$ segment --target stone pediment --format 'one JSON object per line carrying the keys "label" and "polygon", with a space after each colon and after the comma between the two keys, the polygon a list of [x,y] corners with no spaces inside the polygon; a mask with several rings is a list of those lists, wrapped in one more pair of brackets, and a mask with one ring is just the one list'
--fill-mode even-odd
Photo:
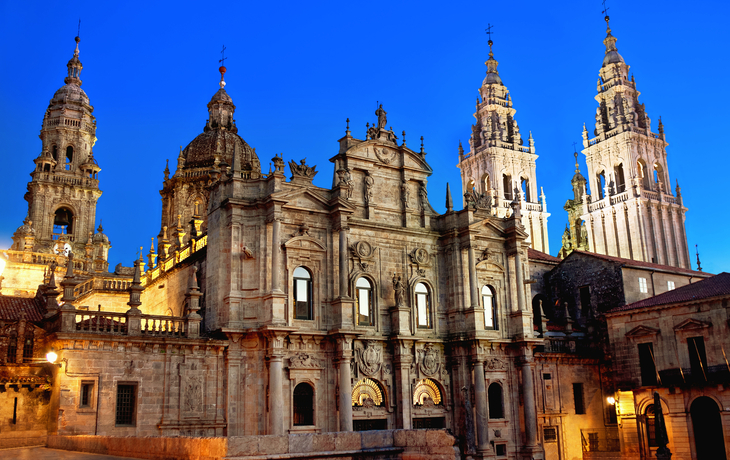
{"label": "stone pediment", "polygon": [[278,199],[286,200],[287,202],[283,207],[291,207],[295,208],[327,211],[329,208],[329,203],[326,197],[322,196],[310,188],[297,190],[277,196]]}
{"label": "stone pediment", "polygon": [[682,331],[702,329],[707,328],[712,326],[712,324],[707,322],[702,321],[690,318],[685,320],[674,326],[674,331]]}
{"label": "stone pediment", "polygon": [[409,168],[415,169],[419,169],[426,172],[430,175],[433,171],[432,169],[421,155],[409,149],[405,149],[404,163],[404,167]]}
{"label": "stone pediment", "polygon": [[656,335],[661,331],[657,328],[653,328],[648,326],[641,325],[634,328],[625,334],[626,337],[639,337],[652,336]]}
{"label": "stone pediment", "polygon": [[288,250],[302,250],[307,251],[326,252],[326,246],[318,240],[308,235],[302,235],[300,236],[296,236],[290,239],[284,243],[284,247]]}

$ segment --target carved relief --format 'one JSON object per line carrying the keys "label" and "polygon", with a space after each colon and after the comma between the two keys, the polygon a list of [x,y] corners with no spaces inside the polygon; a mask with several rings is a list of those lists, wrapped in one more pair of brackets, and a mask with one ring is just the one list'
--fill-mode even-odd
{"label": "carved relief", "polygon": [[425,345],[425,347],[419,351],[421,358],[419,365],[420,372],[425,375],[430,376],[437,375],[441,367],[440,360],[440,356],[439,352],[434,345],[429,343]]}
{"label": "carved relief", "polygon": [[319,360],[312,355],[308,353],[298,353],[290,358],[290,368],[321,368]]}
{"label": "carved relief", "polygon": [[379,372],[382,366],[382,350],[380,344],[375,341],[370,340],[365,342],[365,346],[357,348],[357,359],[360,371],[367,376],[371,376]]}
{"label": "carved relief", "polygon": [[387,165],[394,161],[396,157],[396,152],[383,148],[374,147],[375,154],[379,161]]}
{"label": "carved relief", "polygon": [[316,169],[316,165],[311,167],[306,164],[306,157],[300,161],[301,164],[297,165],[293,160],[289,162],[290,169],[292,173],[292,176],[303,177],[310,179],[314,177],[317,173]]}
{"label": "carved relief", "polygon": [[409,204],[410,192],[407,183],[408,182],[404,180],[402,183],[401,188],[401,200],[405,209],[409,208]]}
{"label": "carved relief", "polygon": [[183,411],[196,413],[202,410],[203,389],[202,386],[202,377],[198,375],[193,376],[187,376],[184,381]]}
{"label": "carved relief", "polygon": [[375,181],[368,171],[365,172],[364,185],[365,185],[364,190],[364,203],[369,206],[374,204],[373,193],[373,189]]}
{"label": "carved relief", "polygon": [[367,272],[369,269],[371,260],[375,257],[376,247],[374,247],[369,243],[365,241],[359,241],[350,247],[352,256],[356,259],[356,266],[362,271]]}
{"label": "carved relief", "polygon": [[496,358],[489,358],[486,362],[486,368],[489,370],[506,370],[507,368],[507,363],[504,359]]}

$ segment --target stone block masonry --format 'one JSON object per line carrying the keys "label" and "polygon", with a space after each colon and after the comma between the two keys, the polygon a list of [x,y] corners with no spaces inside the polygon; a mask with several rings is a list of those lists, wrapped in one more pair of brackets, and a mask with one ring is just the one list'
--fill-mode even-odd
{"label": "stone block masonry", "polygon": [[99,436],[49,436],[48,441],[49,448],[109,455],[127,456],[153,460],[174,460],[272,459],[336,458],[341,459],[361,458],[382,459],[449,460],[460,458],[454,437],[445,430],[379,430],[362,432],[335,432],[319,434],[293,434],[277,436],[205,437],[198,438],[180,437],[121,437]]}

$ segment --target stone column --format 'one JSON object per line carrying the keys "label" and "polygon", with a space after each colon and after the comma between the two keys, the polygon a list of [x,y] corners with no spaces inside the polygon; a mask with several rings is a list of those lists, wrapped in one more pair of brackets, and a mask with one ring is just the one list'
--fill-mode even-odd
{"label": "stone column", "polygon": [[397,408],[396,417],[396,429],[412,429],[412,409],[413,403],[410,382],[410,371],[413,360],[411,353],[412,342],[403,341],[395,345],[396,351],[396,355],[394,360]]}
{"label": "stone column", "polygon": [[283,377],[283,356],[278,353],[270,355],[269,372],[269,417],[270,423],[269,434],[274,435],[280,435],[284,434],[283,419],[284,408],[282,387]]}
{"label": "stone column", "polygon": [[519,311],[526,311],[525,298],[525,289],[524,276],[519,245],[519,241],[517,244],[517,249],[515,255],[515,267],[516,275],[517,291],[518,307]]}
{"label": "stone column", "polygon": [[525,440],[525,446],[529,448],[537,446],[537,424],[536,403],[534,390],[533,373],[531,360],[525,357],[522,366],[522,384],[524,408]]}
{"label": "stone column", "polygon": [[473,243],[468,246],[468,254],[470,293],[470,304],[472,308],[479,308],[478,297],[478,282],[476,272],[475,257]]}
{"label": "stone column", "polygon": [[280,278],[281,255],[280,248],[280,236],[281,218],[275,217],[273,221],[272,242],[272,291],[281,291]]}
{"label": "stone column", "polygon": [[338,363],[339,369],[339,410],[340,424],[339,431],[353,431],[352,410],[352,395],[351,372],[350,364],[351,358],[349,354],[340,358]]}
{"label": "stone column", "polygon": [[348,279],[347,238],[347,232],[348,228],[343,226],[339,231],[339,263],[340,285],[339,284],[340,297],[348,297]]}
{"label": "stone column", "polygon": [[490,449],[488,435],[487,397],[485,383],[484,364],[482,360],[478,359],[474,361],[474,387],[476,411],[476,421],[477,443],[477,447],[480,452],[484,452]]}

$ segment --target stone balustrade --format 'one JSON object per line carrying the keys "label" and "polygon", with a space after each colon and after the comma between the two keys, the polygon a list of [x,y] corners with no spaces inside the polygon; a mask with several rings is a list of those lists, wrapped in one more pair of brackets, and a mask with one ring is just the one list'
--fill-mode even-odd
{"label": "stone balustrade", "polygon": [[83,333],[154,337],[198,338],[200,318],[160,316],[142,314],[131,310],[125,313],[106,312],[102,311],[95,312],[72,309],[64,310],[63,308],[58,312],[59,317],[50,328],[50,332],[79,332]]}

